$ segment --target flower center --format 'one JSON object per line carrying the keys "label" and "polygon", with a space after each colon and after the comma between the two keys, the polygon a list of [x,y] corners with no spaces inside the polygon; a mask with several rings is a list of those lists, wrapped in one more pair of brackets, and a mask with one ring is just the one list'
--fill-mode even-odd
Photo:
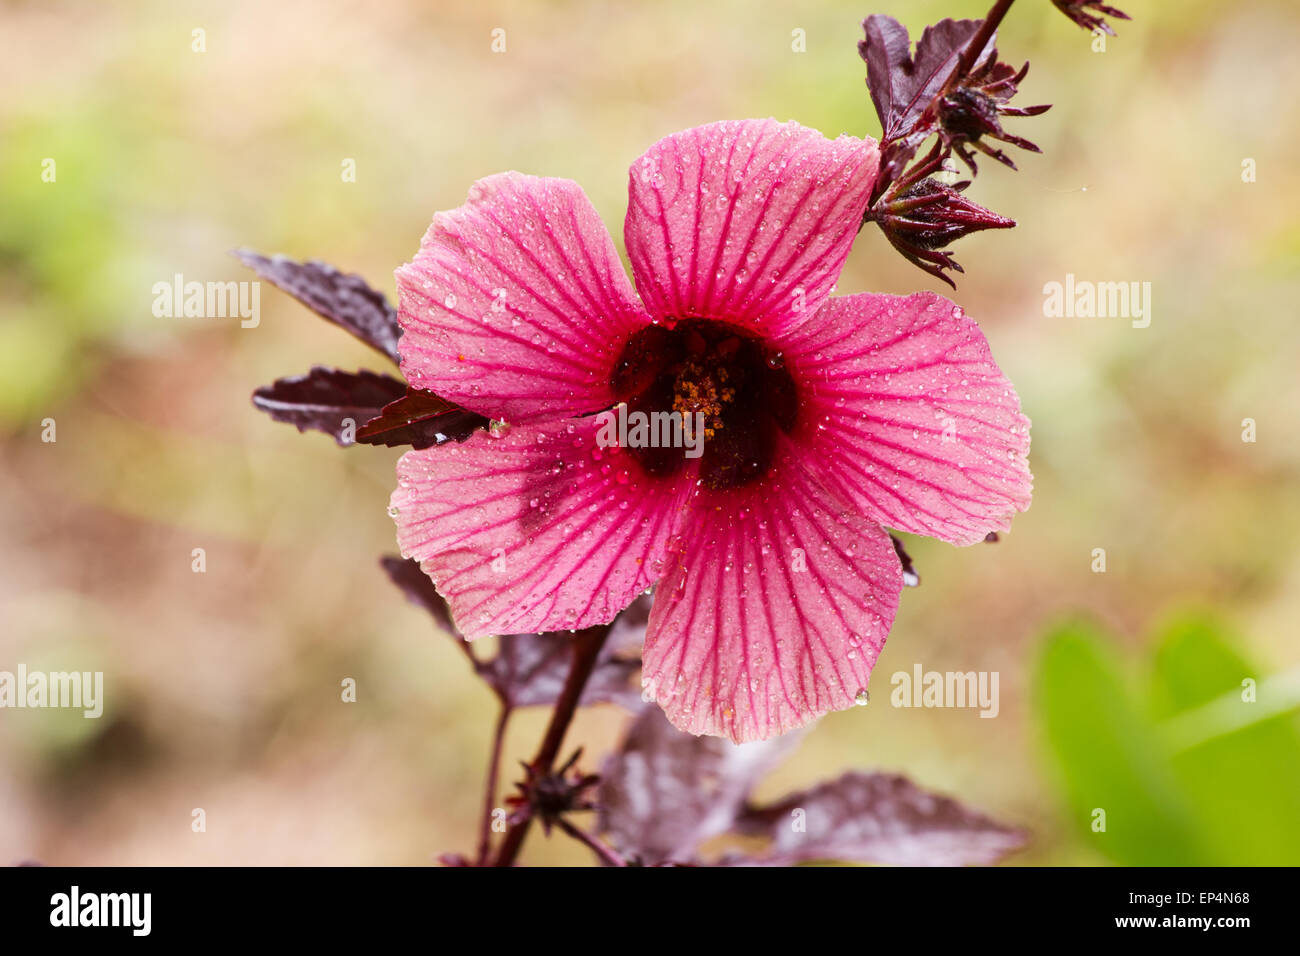
{"label": "flower center", "polygon": [[[780,356],[753,334],[726,323],[700,318],[687,318],[642,328],[629,339],[610,379],[617,398],[628,405],[628,416],[640,411],[648,416],[666,412],[680,416],[686,429],[703,424],[703,448],[700,454],[700,478],[706,487],[717,489],[737,487],[761,478],[770,469],[778,429],[790,434],[797,419],[796,387]],[[629,446],[628,450],[651,475],[670,475],[684,468],[688,459],[682,448]]]}
{"label": "flower center", "polygon": [[705,438],[712,438],[718,430],[724,429],[723,410],[735,399],[735,389],[726,385],[731,376],[725,366],[711,366],[701,361],[689,360],[675,377],[672,410],[684,418],[698,414],[702,416]]}

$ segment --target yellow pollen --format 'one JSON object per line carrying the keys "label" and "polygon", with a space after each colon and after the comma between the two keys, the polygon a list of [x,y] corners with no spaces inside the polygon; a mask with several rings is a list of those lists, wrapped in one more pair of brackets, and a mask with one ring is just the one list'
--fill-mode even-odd
{"label": "yellow pollen", "polygon": [[[735,398],[735,389],[727,387],[720,388],[713,375],[696,362],[688,362],[677,376],[674,389],[673,410],[684,417],[698,412],[705,416],[705,439],[710,438],[723,427],[722,416],[723,407]],[[716,377],[723,382],[727,382],[728,374],[725,368],[716,369]]]}

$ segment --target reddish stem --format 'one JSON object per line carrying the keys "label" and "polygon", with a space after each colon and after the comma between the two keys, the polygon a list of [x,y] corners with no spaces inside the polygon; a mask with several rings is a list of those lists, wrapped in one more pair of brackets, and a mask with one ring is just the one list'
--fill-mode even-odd
{"label": "reddish stem", "polygon": [[[536,778],[550,773],[597,659],[610,630],[609,625],[601,625],[579,631],[573,639],[573,662],[560,697],[552,713],[546,733],[531,764]],[[500,867],[513,865],[531,825],[531,818],[526,818],[507,831],[494,865]]]}
{"label": "reddish stem", "polygon": [[959,65],[954,75],[954,79],[964,78],[974,65],[976,60],[989,40],[996,31],[1015,0],[997,0],[982,22],[977,32],[965,49],[959,61]]}
{"label": "reddish stem", "polygon": [[628,863],[610,847],[593,835],[575,826],[561,817],[556,824],[567,834],[593,851],[600,860],[607,866],[620,867],[627,867]]}
{"label": "reddish stem", "polygon": [[487,777],[484,807],[476,865],[483,866],[487,864],[491,848],[491,826],[495,803],[500,763],[506,728],[512,709],[509,704],[503,701],[495,727]]}

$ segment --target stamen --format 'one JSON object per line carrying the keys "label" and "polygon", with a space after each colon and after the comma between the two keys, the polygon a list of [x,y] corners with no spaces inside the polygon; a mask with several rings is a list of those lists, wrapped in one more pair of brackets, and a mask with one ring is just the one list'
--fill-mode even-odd
{"label": "stamen", "polygon": [[[650,413],[672,411],[694,426],[696,414],[703,415],[705,444],[700,459],[700,480],[708,487],[716,489],[740,486],[763,476],[770,467],[777,431],[792,432],[797,418],[797,396],[794,382],[778,354],[749,332],[714,320],[688,318],[648,327],[631,336],[610,380],[617,397],[632,409]],[[649,474],[671,474],[686,466],[682,449],[628,448]]]}

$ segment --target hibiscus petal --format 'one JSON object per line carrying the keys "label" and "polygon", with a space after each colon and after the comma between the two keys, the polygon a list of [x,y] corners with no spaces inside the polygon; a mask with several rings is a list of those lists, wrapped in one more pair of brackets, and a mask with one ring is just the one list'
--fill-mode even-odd
{"label": "hibiscus petal", "polygon": [[475,182],[465,206],[436,215],[413,262],[398,269],[401,368],[408,381],[489,417],[515,422],[592,411],[614,403],[608,379],[624,340],[647,321],[603,223],[580,187],[569,180],[533,177],[510,172]]}
{"label": "hibiscus petal", "polygon": [[774,477],[726,492],[699,491],[681,523],[686,532],[669,543],[676,559],[657,588],[644,648],[643,683],[676,726],[688,733],[727,736],[737,742],[764,739],[791,730],[827,712],[863,702],[870,674],[893,621],[902,585],[901,566],[888,535],[880,527],[843,508],[794,464],[793,445],[783,442],[782,461]]}
{"label": "hibiscus petal", "polygon": [[799,425],[794,439],[810,448],[819,479],[881,524],[899,530],[966,545],[983,539],[989,531],[1008,531],[1012,515],[1029,507],[1032,485],[1028,464],[1029,420],[1021,413],[1017,393],[995,363],[979,326],[950,301],[929,292],[904,297],[866,294],[832,298],[814,319],[779,343],[800,393]]}
{"label": "hibiscus petal", "polygon": [[596,418],[534,426],[516,426],[499,438],[480,432],[462,444],[406,453],[398,465],[398,486],[391,499],[402,555],[416,558],[449,603],[458,629],[467,637],[576,629],[607,622],[655,582],[662,570],[663,550],[672,532],[688,482],[647,479],[630,455],[595,445]]}
{"label": "hibiscus petal", "polygon": [[842,136],[833,142],[812,129],[768,119],[722,122],[689,129],[661,140],[631,166],[625,242],[638,290],[652,315],[658,318],[705,317],[773,330],[792,327],[814,314],[833,288],[858,229],[874,180],[879,157],[875,141]]}

